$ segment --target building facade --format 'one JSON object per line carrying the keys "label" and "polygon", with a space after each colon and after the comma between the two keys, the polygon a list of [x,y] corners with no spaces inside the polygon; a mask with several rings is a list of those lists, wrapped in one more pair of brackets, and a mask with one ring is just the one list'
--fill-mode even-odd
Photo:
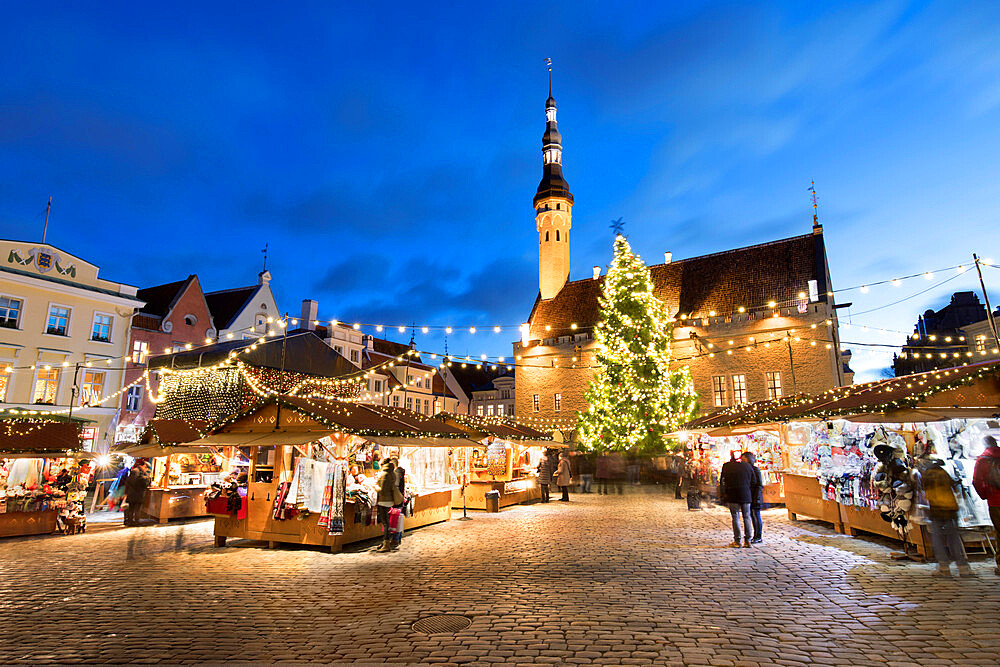
{"label": "building facade", "polygon": [[248,340],[261,337],[270,330],[279,330],[273,323],[284,315],[279,310],[270,286],[271,276],[270,272],[265,270],[258,274],[258,284],[250,286],[206,293],[205,298],[218,331],[218,340]]}
{"label": "building facade", "polygon": [[987,310],[974,291],[954,292],[947,305],[938,310],[928,309],[916,320],[913,333],[909,335],[900,353],[894,356],[893,369],[896,377],[998,358],[997,344],[987,314]]}
{"label": "building facade", "polygon": [[35,410],[61,412],[92,421],[83,430],[85,446],[92,451],[107,451],[114,435],[115,418],[123,385],[123,362],[127,354],[133,315],[143,304],[136,287],[101,279],[98,267],[51,245],[0,240],[0,409]]}
{"label": "building facade", "polygon": [[[666,251],[663,263],[650,266],[655,292],[675,319],[673,363],[690,367],[703,413],[731,405],[803,392],[814,393],[845,384],[837,317],[821,225],[814,215],[812,229],[803,235],[677,261]],[[597,266],[591,279],[568,281],[570,233],[574,200],[562,171],[562,139],[556,124],[556,104],[551,92],[546,102],[546,129],[543,138],[543,175],[534,198],[539,260],[539,293],[514,351],[517,362],[515,374],[515,412],[520,421],[541,428],[572,429],[578,412],[589,408],[584,393],[594,373],[594,332],[601,323],[598,300],[604,281]]]}
{"label": "building facade", "polygon": [[197,275],[190,275],[184,280],[138,290],[137,295],[146,304],[134,315],[124,372],[126,388],[121,397],[119,418],[115,436],[116,442],[137,442],[142,430],[155,413],[156,405],[150,399],[150,394],[157,395],[159,382],[158,374],[146,374],[148,357],[182,351],[216,342],[217,331]]}

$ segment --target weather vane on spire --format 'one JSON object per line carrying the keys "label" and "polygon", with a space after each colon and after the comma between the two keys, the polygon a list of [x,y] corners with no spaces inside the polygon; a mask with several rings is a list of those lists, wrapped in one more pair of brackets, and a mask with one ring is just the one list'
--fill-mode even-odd
{"label": "weather vane on spire", "polygon": [[818,202],[815,187],[815,181],[811,180],[811,186],[807,189],[811,194],[811,199],[814,211],[813,216],[813,224],[814,228],[820,227],[818,220]]}
{"label": "weather vane on spire", "polygon": [[624,224],[623,217],[619,217],[619,218],[610,222],[609,228],[613,231],[616,236],[620,235],[624,236]]}
{"label": "weather vane on spire", "polygon": [[263,255],[263,271],[267,271],[266,270],[268,247],[269,244],[266,242],[264,247],[261,251]]}

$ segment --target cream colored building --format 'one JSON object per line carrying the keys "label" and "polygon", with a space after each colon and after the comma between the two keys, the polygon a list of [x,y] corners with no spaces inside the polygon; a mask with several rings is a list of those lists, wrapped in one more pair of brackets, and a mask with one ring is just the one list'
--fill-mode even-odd
{"label": "cream colored building", "polygon": [[72,415],[93,421],[84,430],[85,446],[97,451],[106,450],[114,430],[114,421],[123,381],[123,358],[127,353],[132,316],[144,303],[136,297],[137,288],[99,278],[97,266],[47,244],[0,240],[0,410],[34,410],[66,413],[72,408]]}

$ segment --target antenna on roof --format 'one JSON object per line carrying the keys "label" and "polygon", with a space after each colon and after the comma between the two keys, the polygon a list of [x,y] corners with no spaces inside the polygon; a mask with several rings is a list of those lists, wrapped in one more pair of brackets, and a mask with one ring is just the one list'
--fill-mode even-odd
{"label": "antenna on roof", "polygon": [[267,260],[268,246],[269,245],[266,241],[264,248],[260,251],[263,253],[263,271],[266,271],[266,264]]}
{"label": "antenna on roof", "polygon": [[811,200],[814,211],[813,216],[813,230],[816,231],[823,230],[818,220],[818,202],[815,187],[815,181],[811,180],[811,186],[807,189],[811,194]]}
{"label": "antenna on roof", "polygon": [[44,223],[43,232],[42,243],[45,244],[46,243],[47,229],[51,207],[52,199],[51,194],[48,199],[48,202],[45,214],[45,219]]}

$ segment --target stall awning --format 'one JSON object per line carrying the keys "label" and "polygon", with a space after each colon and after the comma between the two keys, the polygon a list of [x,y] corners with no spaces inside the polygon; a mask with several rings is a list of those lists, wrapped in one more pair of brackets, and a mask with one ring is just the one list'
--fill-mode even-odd
{"label": "stall awning", "polygon": [[195,441],[188,445],[212,446],[264,446],[297,445],[307,444],[337,433],[337,431],[327,429],[323,430],[310,430],[286,430],[250,432],[218,432]]}
{"label": "stall awning", "polygon": [[40,457],[63,456],[82,449],[82,443],[80,437],[80,424],[72,421],[52,421],[41,419],[12,419],[0,421],[0,456],[11,454],[33,454]]}
{"label": "stall awning", "polygon": [[201,438],[203,434],[209,430],[210,426],[209,422],[204,420],[164,419],[153,419],[148,422],[140,438],[140,443],[146,444],[173,445],[192,442]]}

